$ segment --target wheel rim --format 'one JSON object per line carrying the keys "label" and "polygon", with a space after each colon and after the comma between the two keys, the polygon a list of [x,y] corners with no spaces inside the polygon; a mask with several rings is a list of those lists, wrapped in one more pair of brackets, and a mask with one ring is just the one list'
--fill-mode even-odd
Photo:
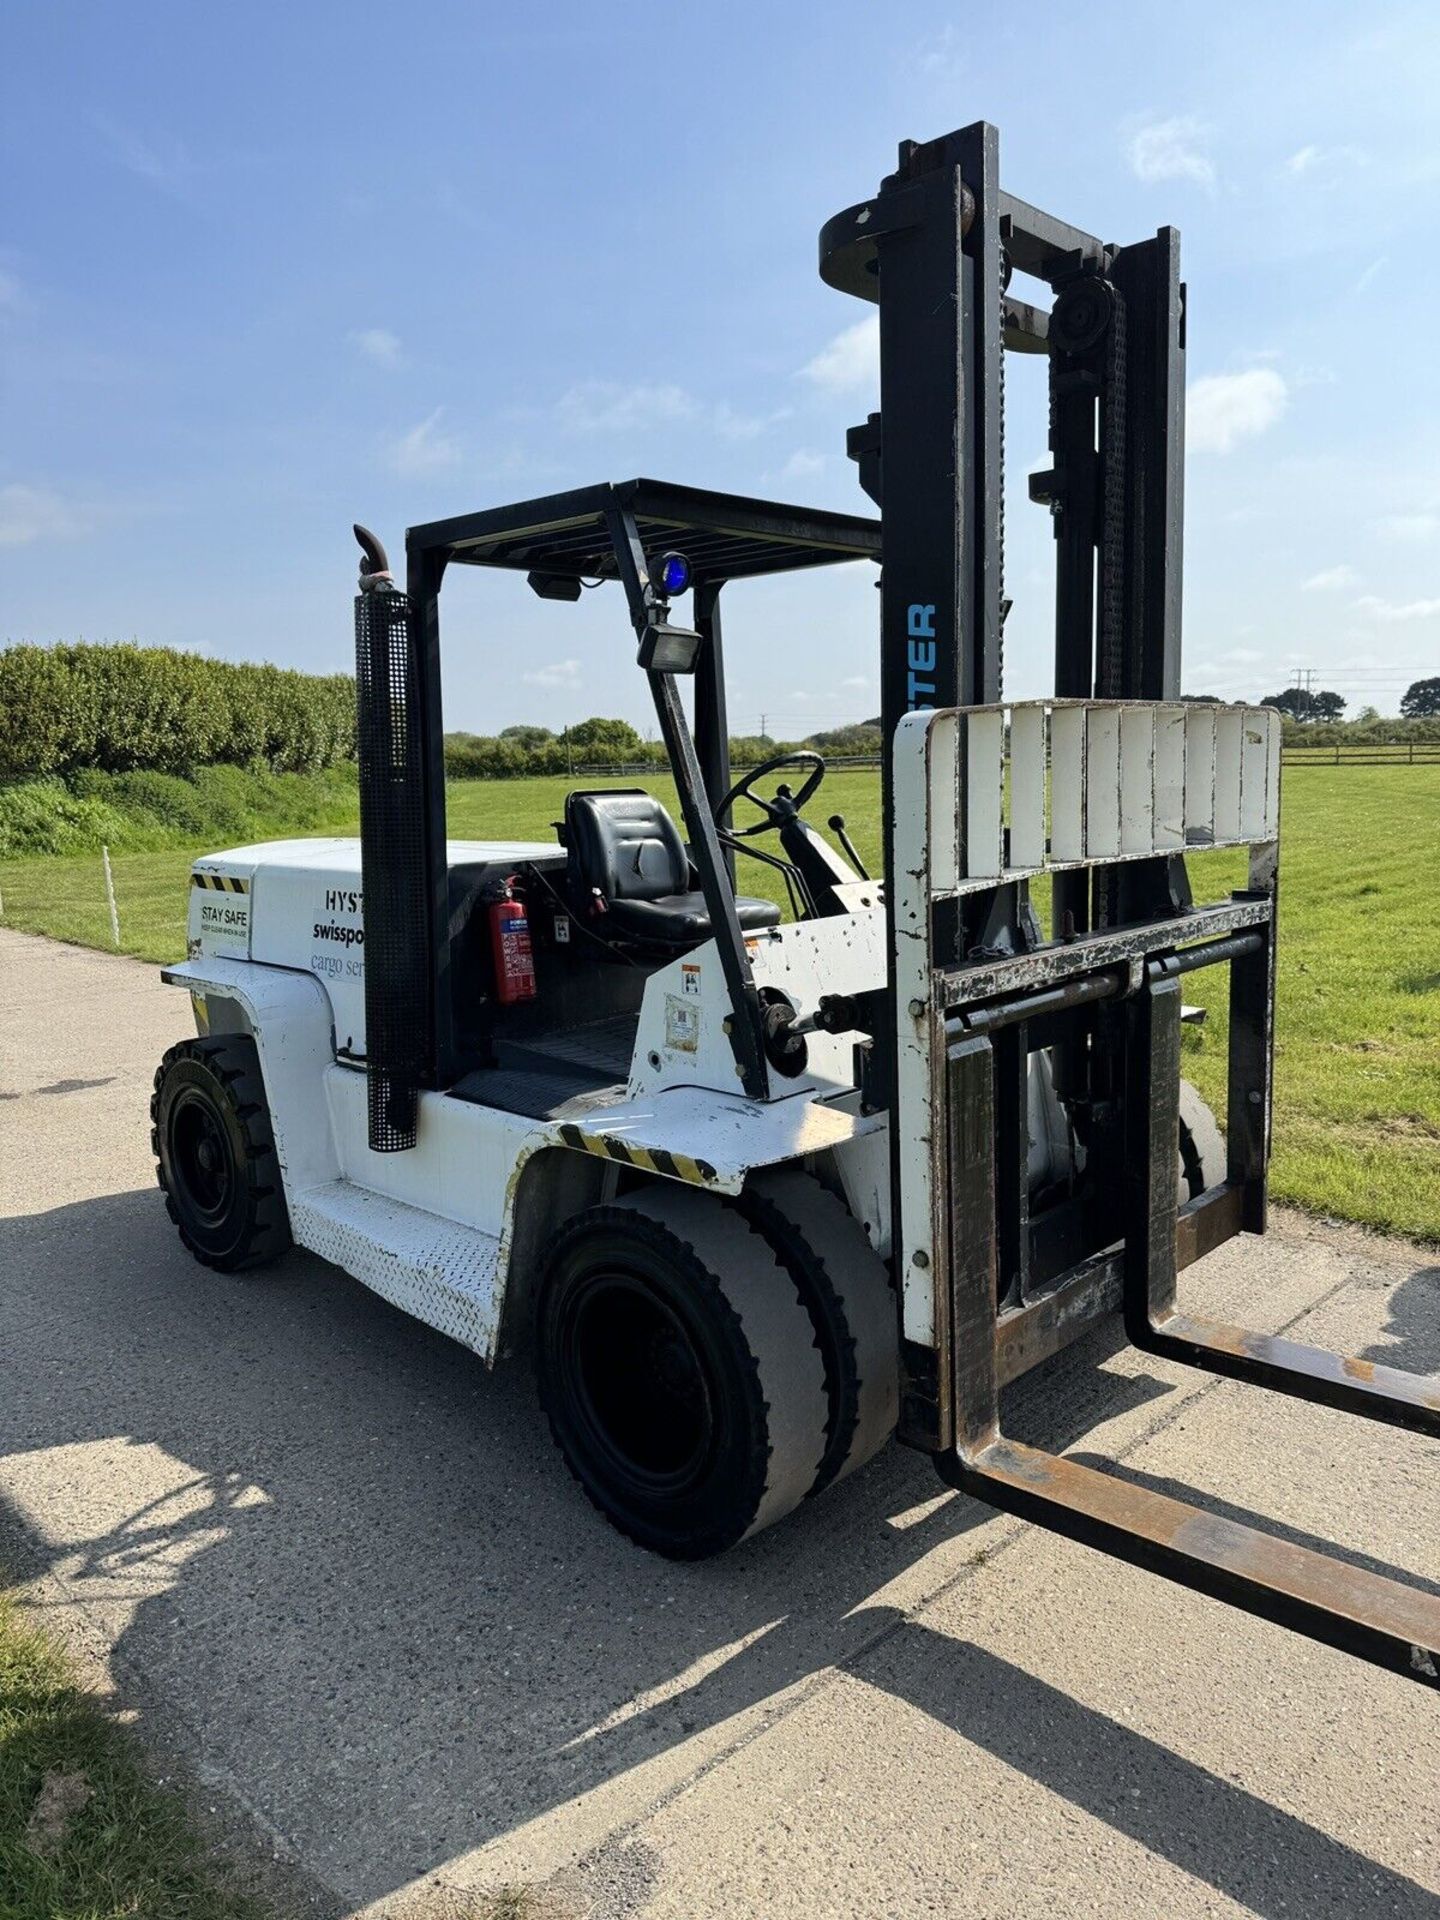
{"label": "wheel rim", "polygon": [[570,1300],[559,1356],[570,1400],[586,1447],[607,1478],[655,1494],[679,1494],[701,1475],[714,1450],[716,1395],[706,1362],[681,1315],[638,1275],[614,1268],[590,1274]]}
{"label": "wheel rim", "polygon": [[186,1092],[172,1108],[170,1127],[171,1160],[189,1205],[206,1223],[215,1223],[225,1217],[234,1193],[233,1158],[222,1121],[210,1103],[195,1093]]}

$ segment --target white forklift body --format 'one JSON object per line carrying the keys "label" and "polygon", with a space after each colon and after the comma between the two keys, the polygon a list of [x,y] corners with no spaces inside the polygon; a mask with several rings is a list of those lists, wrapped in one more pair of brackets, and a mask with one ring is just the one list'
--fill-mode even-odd
{"label": "white forklift body", "polygon": [[[420,1093],[417,1147],[404,1155],[374,1152],[367,1143],[363,891],[358,838],[272,842],[205,856],[192,869],[187,961],[164,971],[166,981],[190,989],[200,1034],[244,1032],[260,1053],[293,1238],[404,1309],[493,1361],[498,1353],[519,1208],[532,1158],[549,1151],[591,1156],[662,1178],[736,1195],[754,1169],[823,1157],[882,1258],[889,1240],[884,1116],[860,1114],[847,1042],[819,1030],[809,1039],[806,1068],[763,1103],[744,1096],[724,1027],[730,1008],[713,942],[703,943],[647,977],[629,1060],[603,1098],[590,1091],[540,1119],[431,1090]],[[854,915],[765,929],[746,938],[755,981],[782,994],[799,1018],[814,1012],[823,993],[876,991],[884,982],[884,917],[877,888],[861,888]],[[448,842],[449,867],[476,887],[521,865],[564,869],[564,852],[537,842]],[[548,1230],[561,1224],[553,1207],[542,1209]]]}
{"label": "white forklift body", "polygon": [[[629,1052],[610,1088],[579,1094],[541,1118],[430,1090],[419,1094],[417,1148],[401,1155],[373,1151],[367,1140],[363,882],[359,839],[279,841],[206,856],[193,869],[186,962],[163,977],[191,991],[199,1033],[247,1032],[259,1048],[294,1239],[492,1363],[499,1353],[519,1209],[537,1204],[525,1172],[536,1154],[580,1152],[655,1176],[735,1195],[758,1168],[821,1161],[882,1260],[891,1256],[887,1117],[862,1113],[848,1039],[810,1027],[803,1067],[760,1102],[743,1094],[726,1028],[731,1006],[713,940],[648,974]],[[1152,856],[1159,849],[1272,842],[1278,831],[1279,727],[1273,712],[1235,707],[1126,706],[1122,755],[1119,709],[1095,703],[1030,702],[1004,708],[928,711],[905,720],[897,740],[897,786],[906,852],[897,911],[902,1139],[901,1192],[917,1224],[933,1214],[926,1143],[932,1129],[931,1042],[923,1015],[933,969],[928,902],[1047,868]],[[802,1025],[815,1019],[824,996],[877,994],[886,983],[885,918],[879,887],[852,881],[846,914],[752,932],[745,941],[754,983]],[[1036,1189],[1084,1162],[1054,1091],[1044,1054],[1029,1059],[1028,1184]],[[449,871],[475,892],[520,867],[561,877],[565,854],[542,842],[448,842]],[[923,1228],[902,1259],[905,1335],[934,1344],[933,1244]],[[552,1231],[561,1219],[543,1185],[538,1209]],[[1052,750],[1062,775],[1049,802],[1046,774]],[[1002,796],[1011,807],[1009,852],[1002,852]]]}

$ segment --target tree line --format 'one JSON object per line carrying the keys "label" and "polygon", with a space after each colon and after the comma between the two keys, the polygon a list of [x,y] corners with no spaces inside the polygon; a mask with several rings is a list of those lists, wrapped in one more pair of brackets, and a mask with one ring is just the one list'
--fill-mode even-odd
{"label": "tree line", "polygon": [[[353,761],[355,753],[355,688],[350,674],[314,675],[268,665],[234,663],[169,648],[76,643],[45,647],[23,643],[0,650],[0,781],[98,771],[188,773],[210,764],[304,773]],[[446,771],[453,779],[576,774],[613,766],[666,767],[664,747],[624,720],[594,717],[558,731],[533,725],[511,725],[492,737],[459,731],[445,736]],[[1287,737],[1325,745],[1440,736],[1440,676],[1413,682],[1402,699],[1400,723],[1366,708],[1353,722],[1341,719],[1346,703],[1338,694],[1290,688],[1268,700],[1286,715]],[[759,734],[731,738],[731,761],[741,768],[793,747],[812,747],[834,757],[879,757],[883,734],[877,718],[787,742]]]}
{"label": "tree line", "polygon": [[258,766],[274,772],[311,772],[353,759],[355,751],[355,684],[349,675],[319,676],[262,664],[238,664],[168,648],[77,643],[46,646],[19,644],[0,650],[0,781],[83,771],[187,773],[206,765]]}
{"label": "tree line", "polygon": [[[446,770],[451,778],[496,778],[580,773],[613,766],[668,766],[663,742],[644,739],[636,728],[624,720],[593,717],[558,732],[536,725],[511,725],[492,737],[463,732],[447,733],[445,747]],[[742,768],[796,747],[808,747],[836,757],[878,757],[882,738],[878,720],[811,735],[800,741],[779,741],[767,735],[736,736],[730,739],[731,763]]]}
{"label": "tree line", "polygon": [[[1290,719],[1303,724],[1341,722],[1347,703],[1344,697],[1333,691],[1302,688],[1297,686],[1266,697],[1261,703],[1276,708]],[[1409,686],[1400,701],[1400,717],[1405,720],[1420,720],[1440,717],[1440,676],[1416,680]],[[1356,723],[1369,724],[1382,721],[1382,717],[1372,706],[1356,717]]]}
{"label": "tree line", "polygon": [[[0,783],[84,772],[187,774],[210,764],[255,767],[271,772],[311,772],[353,761],[356,752],[355,683],[350,674],[315,675],[265,664],[241,664],[171,648],[79,643],[48,646],[19,643],[0,650]],[[456,778],[583,772],[608,765],[666,765],[664,749],[623,720],[594,717],[559,732],[518,724],[493,737],[457,732],[445,738],[446,772]],[[809,744],[838,755],[878,754],[881,736],[877,722],[815,735],[807,742],[779,742],[764,736],[735,738],[730,747],[736,764],[751,764],[791,745]]]}

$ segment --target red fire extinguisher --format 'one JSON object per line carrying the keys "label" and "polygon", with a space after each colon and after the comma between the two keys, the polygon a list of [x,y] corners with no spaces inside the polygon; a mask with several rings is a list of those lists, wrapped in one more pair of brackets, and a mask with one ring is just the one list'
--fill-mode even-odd
{"label": "red fire extinguisher", "polygon": [[513,889],[517,876],[512,875],[505,881],[503,893],[489,905],[489,922],[497,1000],[506,1005],[535,998],[537,989],[528,918],[523,903],[514,896]]}

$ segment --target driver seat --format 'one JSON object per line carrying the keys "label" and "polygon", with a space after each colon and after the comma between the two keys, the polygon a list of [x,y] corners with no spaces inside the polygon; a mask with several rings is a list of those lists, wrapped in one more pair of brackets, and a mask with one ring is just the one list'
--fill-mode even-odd
{"label": "driver seat", "polygon": [[[569,858],[568,877],[573,907],[583,916],[603,901],[607,933],[648,945],[671,949],[691,947],[711,937],[712,925],[702,891],[694,888],[691,865],[675,823],[661,803],[643,790],[573,790],[566,799],[564,836]],[[742,931],[759,931],[779,924],[780,906],[767,900],[736,895],[737,914]]]}

